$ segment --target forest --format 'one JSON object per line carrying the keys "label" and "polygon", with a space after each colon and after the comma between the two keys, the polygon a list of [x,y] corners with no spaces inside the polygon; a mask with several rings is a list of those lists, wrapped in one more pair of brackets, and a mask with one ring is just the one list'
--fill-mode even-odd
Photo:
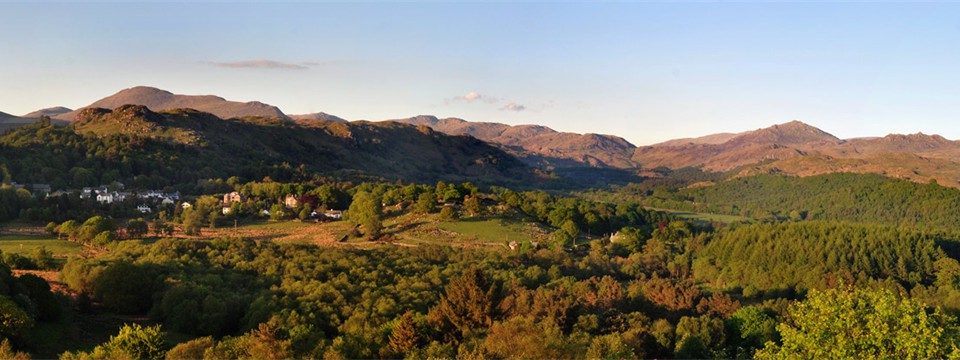
{"label": "forest", "polygon": [[[690,169],[653,169],[633,183],[589,189],[539,188],[534,185],[444,179],[424,181],[323,173],[306,164],[277,162],[268,157],[236,172],[217,162],[203,167],[197,148],[138,136],[84,134],[42,122],[10,132],[0,141],[2,184],[0,201],[0,358],[131,359],[575,358],[943,358],[960,356],[960,247],[957,224],[960,192],[934,183],[920,184],[874,175],[840,173],[800,178],[777,175],[742,177]],[[121,188],[122,182],[129,191],[156,189],[181,192],[182,198],[167,202],[139,199],[109,202],[82,196],[81,187]],[[12,182],[45,182],[71,191],[43,194]]]}

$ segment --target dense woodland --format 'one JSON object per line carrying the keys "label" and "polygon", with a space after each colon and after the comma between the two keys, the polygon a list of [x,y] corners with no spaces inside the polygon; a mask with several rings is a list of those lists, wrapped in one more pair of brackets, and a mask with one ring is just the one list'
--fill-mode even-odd
{"label": "dense woodland", "polygon": [[[652,169],[653,176],[632,184],[579,192],[545,191],[476,182],[348,179],[265,160],[233,173],[219,164],[202,165],[197,148],[139,136],[83,134],[42,122],[10,132],[0,142],[3,182],[47,182],[66,189],[124,182],[128,188],[181,190],[186,197],[174,204],[150,203],[157,210],[143,215],[132,201],[102,204],[73,192],[44,197],[9,185],[0,186],[0,225],[44,229],[50,236],[82,245],[84,252],[66,259],[53,259],[44,248],[32,254],[3,253],[0,259],[0,358],[59,357],[65,359],[506,358],[936,358],[960,356],[960,268],[957,224],[960,192],[933,184],[918,184],[873,175],[835,174],[801,178],[773,175],[734,177],[691,169]],[[464,222],[493,219],[534,224],[547,232],[543,238],[519,239],[520,245],[468,246],[450,241],[410,245],[398,241],[404,228],[383,226],[387,220],[406,216],[425,222]],[[324,246],[231,236],[203,236],[217,228],[250,222],[330,222],[313,214],[342,209],[349,228],[346,241]],[[94,342],[63,341],[49,335],[78,321],[130,320]],[[13,270],[54,270],[72,295],[54,292],[43,278]],[[740,215],[740,221],[692,219],[668,210]],[[237,191],[243,200],[223,203],[223,194]],[[295,207],[283,204],[288,195],[299,199]]]}

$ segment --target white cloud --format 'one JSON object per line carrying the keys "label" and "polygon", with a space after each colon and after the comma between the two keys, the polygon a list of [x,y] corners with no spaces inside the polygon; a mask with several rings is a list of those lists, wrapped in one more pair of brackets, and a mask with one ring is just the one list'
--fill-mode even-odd
{"label": "white cloud", "polygon": [[271,60],[259,59],[261,60],[253,60],[229,62],[209,62],[211,65],[230,68],[247,68],[270,69],[304,70],[309,68],[310,63],[297,64],[291,63],[287,63]]}
{"label": "white cloud", "polygon": [[526,110],[526,106],[519,104],[517,104],[512,102],[508,104],[499,109],[502,110],[518,112]]}
{"label": "white cloud", "polygon": [[462,97],[465,101],[471,102],[477,100],[483,97],[482,95],[476,92],[471,92]]}

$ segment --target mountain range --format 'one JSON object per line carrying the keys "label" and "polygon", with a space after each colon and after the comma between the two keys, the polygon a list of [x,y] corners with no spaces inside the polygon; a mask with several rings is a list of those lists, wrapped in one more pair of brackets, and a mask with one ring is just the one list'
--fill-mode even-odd
{"label": "mountain range", "polygon": [[[708,171],[747,175],[758,173],[779,173],[803,176],[834,172],[869,172],[918,181],[935,180],[944,185],[960,188],[960,143],[936,135],[916,134],[909,135],[891,134],[883,137],[842,139],[800,121],[793,121],[747,132],[714,134],[696,138],[676,139],[653,145],[637,147],[619,136],[561,132],[539,125],[512,125],[490,122],[473,122],[455,118],[442,118],[426,115],[373,122],[351,121],[323,112],[288,116],[277,107],[259,102],[237,102],[210,95],[180,95],[154,88],[141,86],[123,90],[77,110],[60,107],[39,110],[21,117],[0,113],[0,129],[19,126],[33,121],[41,115],[65,121],[75,121],[78,129],[89,127],[89,119],[129,104],[140,105],[165,118],[184,113],[185,109],[194,109],[193,117],[275,122],[304,129],[343,136],[356,142],[372,141],[381,143],[406,140],[390,138],[394,136],[409,136],[409,128],[421,134],[430,134],[425,128],[456,138],[466,135],[491,145],[508,157],[519,159],[528,166],[564,173],[568,169],[607,169],[630,173],[662,167],[674,169],[692,167]],[[404,159],[391,157],[389,148],[383,148],[384,154],[369,153],[369,162],[378,156],[400,161]],[[202,136],[217,138],[223,136],[204,131]],[[332,140],[311,138],[302,140],[308,142]],[[405,158],[418,158],[411,151]],[[136,131],[155,131],[144,128]],[[153,124],[165,124],[158,120]]]}

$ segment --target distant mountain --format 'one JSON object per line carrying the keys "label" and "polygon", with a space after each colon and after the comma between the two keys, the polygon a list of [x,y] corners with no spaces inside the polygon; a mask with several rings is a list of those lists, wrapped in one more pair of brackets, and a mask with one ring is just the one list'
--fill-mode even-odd
{"label": "distant mountain", "polygon": [[483,122],[471,122],[455,118],[439,119],[433,116],[418,116],[410,118],[390,120],[408,124],[428,126],[438,131],[453,135],[466,134],[485,141],[497,144],[530,164],[540,167],[554,168],[567,167],[596,167],[629,169],[636,168],[638,164],[631,159],[635,146],[622,138],[610,135],[582,134],[558,132],[550,128],[538,125],[523,125],[513,126],[499,123]]}
{"label": "distant mountain", "polygon": [[61,106],[38,110],[22,116],[25,118],[38,118],[44,116],[55,117],[72,111],[74,110]]}
{"label": "distant mountain", "polygon": [[[538,177],[535,171],[504,151],[472,137],[447,135],[428,128],[390,122],[339,122],[283,119],[278,117],[248,117],[223,120],[212,114],[190,109],[178,109],[155,112],[142,105],[124,105],[115,109],[89,108],[80,110],[68,130],[79,135],[94,134],[98,138],[109,138],[115,135],[125,135],[119,143],[126,141],[138,144],[133,148],[147,153],[137,157],[137,168],[171,179],[180,179],[194,172],[200,178],[241,174],[249,178],[259,179],[284,168],[290,171],[302,163],[308,171],[324,174],[353,174],[425,182],[441,180],[492,182],[532,181]],[[8,144],[30,143],[23,140],[39,137],[25,128],[3,139]],[[29,174],[16,174],[18,179],[31,179]],[[164,158],[173,160],[160,161],[155,167],[150,161]],[[24,153],[39,155],[40,150],[33,149]]]}
{"label": "distant mountain", "polygon": [[844,141],[811,125],[796,121],[792,121],[770,127],[742,133],[727,138],[726,134],[711,137],[715,140],[726,138],[723,142],[669,142],[637,148],[633,160],[642,164],[644,168],[653,168],[662,166],[670,168],[699,167],[713,171],[726,171],[742,166],[760,162],[800,156],[815,148],[840,145]]}
{"label": "distant mountain", "polygon": [[[210,113],[222,118],[233,118],[251,116],[288,118],[281,110],[274,106],[254,101],[244,103],[225,100],[224,98],[211,95],[178,95],[161,89],[139,86],[123,90],[115,94],[97,101],[84,108],[107,108],[111,109],[128,104],[142,105],[154,111],[159,111],[184,108],[188,108]],[[53,118],[72,121],[82,109],[61,114]]]}
{"label": "distant mountain", "polygon": [[316,113],[296,115],[289,115],[290,119],[301,120],[320,120],[327,121],[346,122],[348,121],[337,116],[321,112]]}
{"label": "distant mountain", "polygon": [[27,124],[32,123],[36,121],[36,119],[32,119],[20,117],[2,112],[0,112],[0,132],[6,129],[18,127]]}
{"label": "distant mountain", "polygon": [[960,187],[960,142],[949,140],[938,135],[914,134],[905,135],[892,134],[882,137],[858,138],[843,140],[798,120],[770,127],[737,134],[722,134],[693,139],[680,139],[638,148],[633,159],[649,169],[663,166],[669,168],[698,167],[710,171],[724,171],[737,170],[737,174],[742,176],[766,173],[780,173],[799,176],[808,176],[839,172],[876,173],[892,177],[922,182],[935,180],[942,185]]}
{"label": "distant mountain", "polygon": [[718,134],[713,134],[695,138],[685,138],[669,140],[664,142],[651,145],[652,146],[680,146],[694,144],[717,144],[722,143],[738,135],[737,133],[716,133]]}

